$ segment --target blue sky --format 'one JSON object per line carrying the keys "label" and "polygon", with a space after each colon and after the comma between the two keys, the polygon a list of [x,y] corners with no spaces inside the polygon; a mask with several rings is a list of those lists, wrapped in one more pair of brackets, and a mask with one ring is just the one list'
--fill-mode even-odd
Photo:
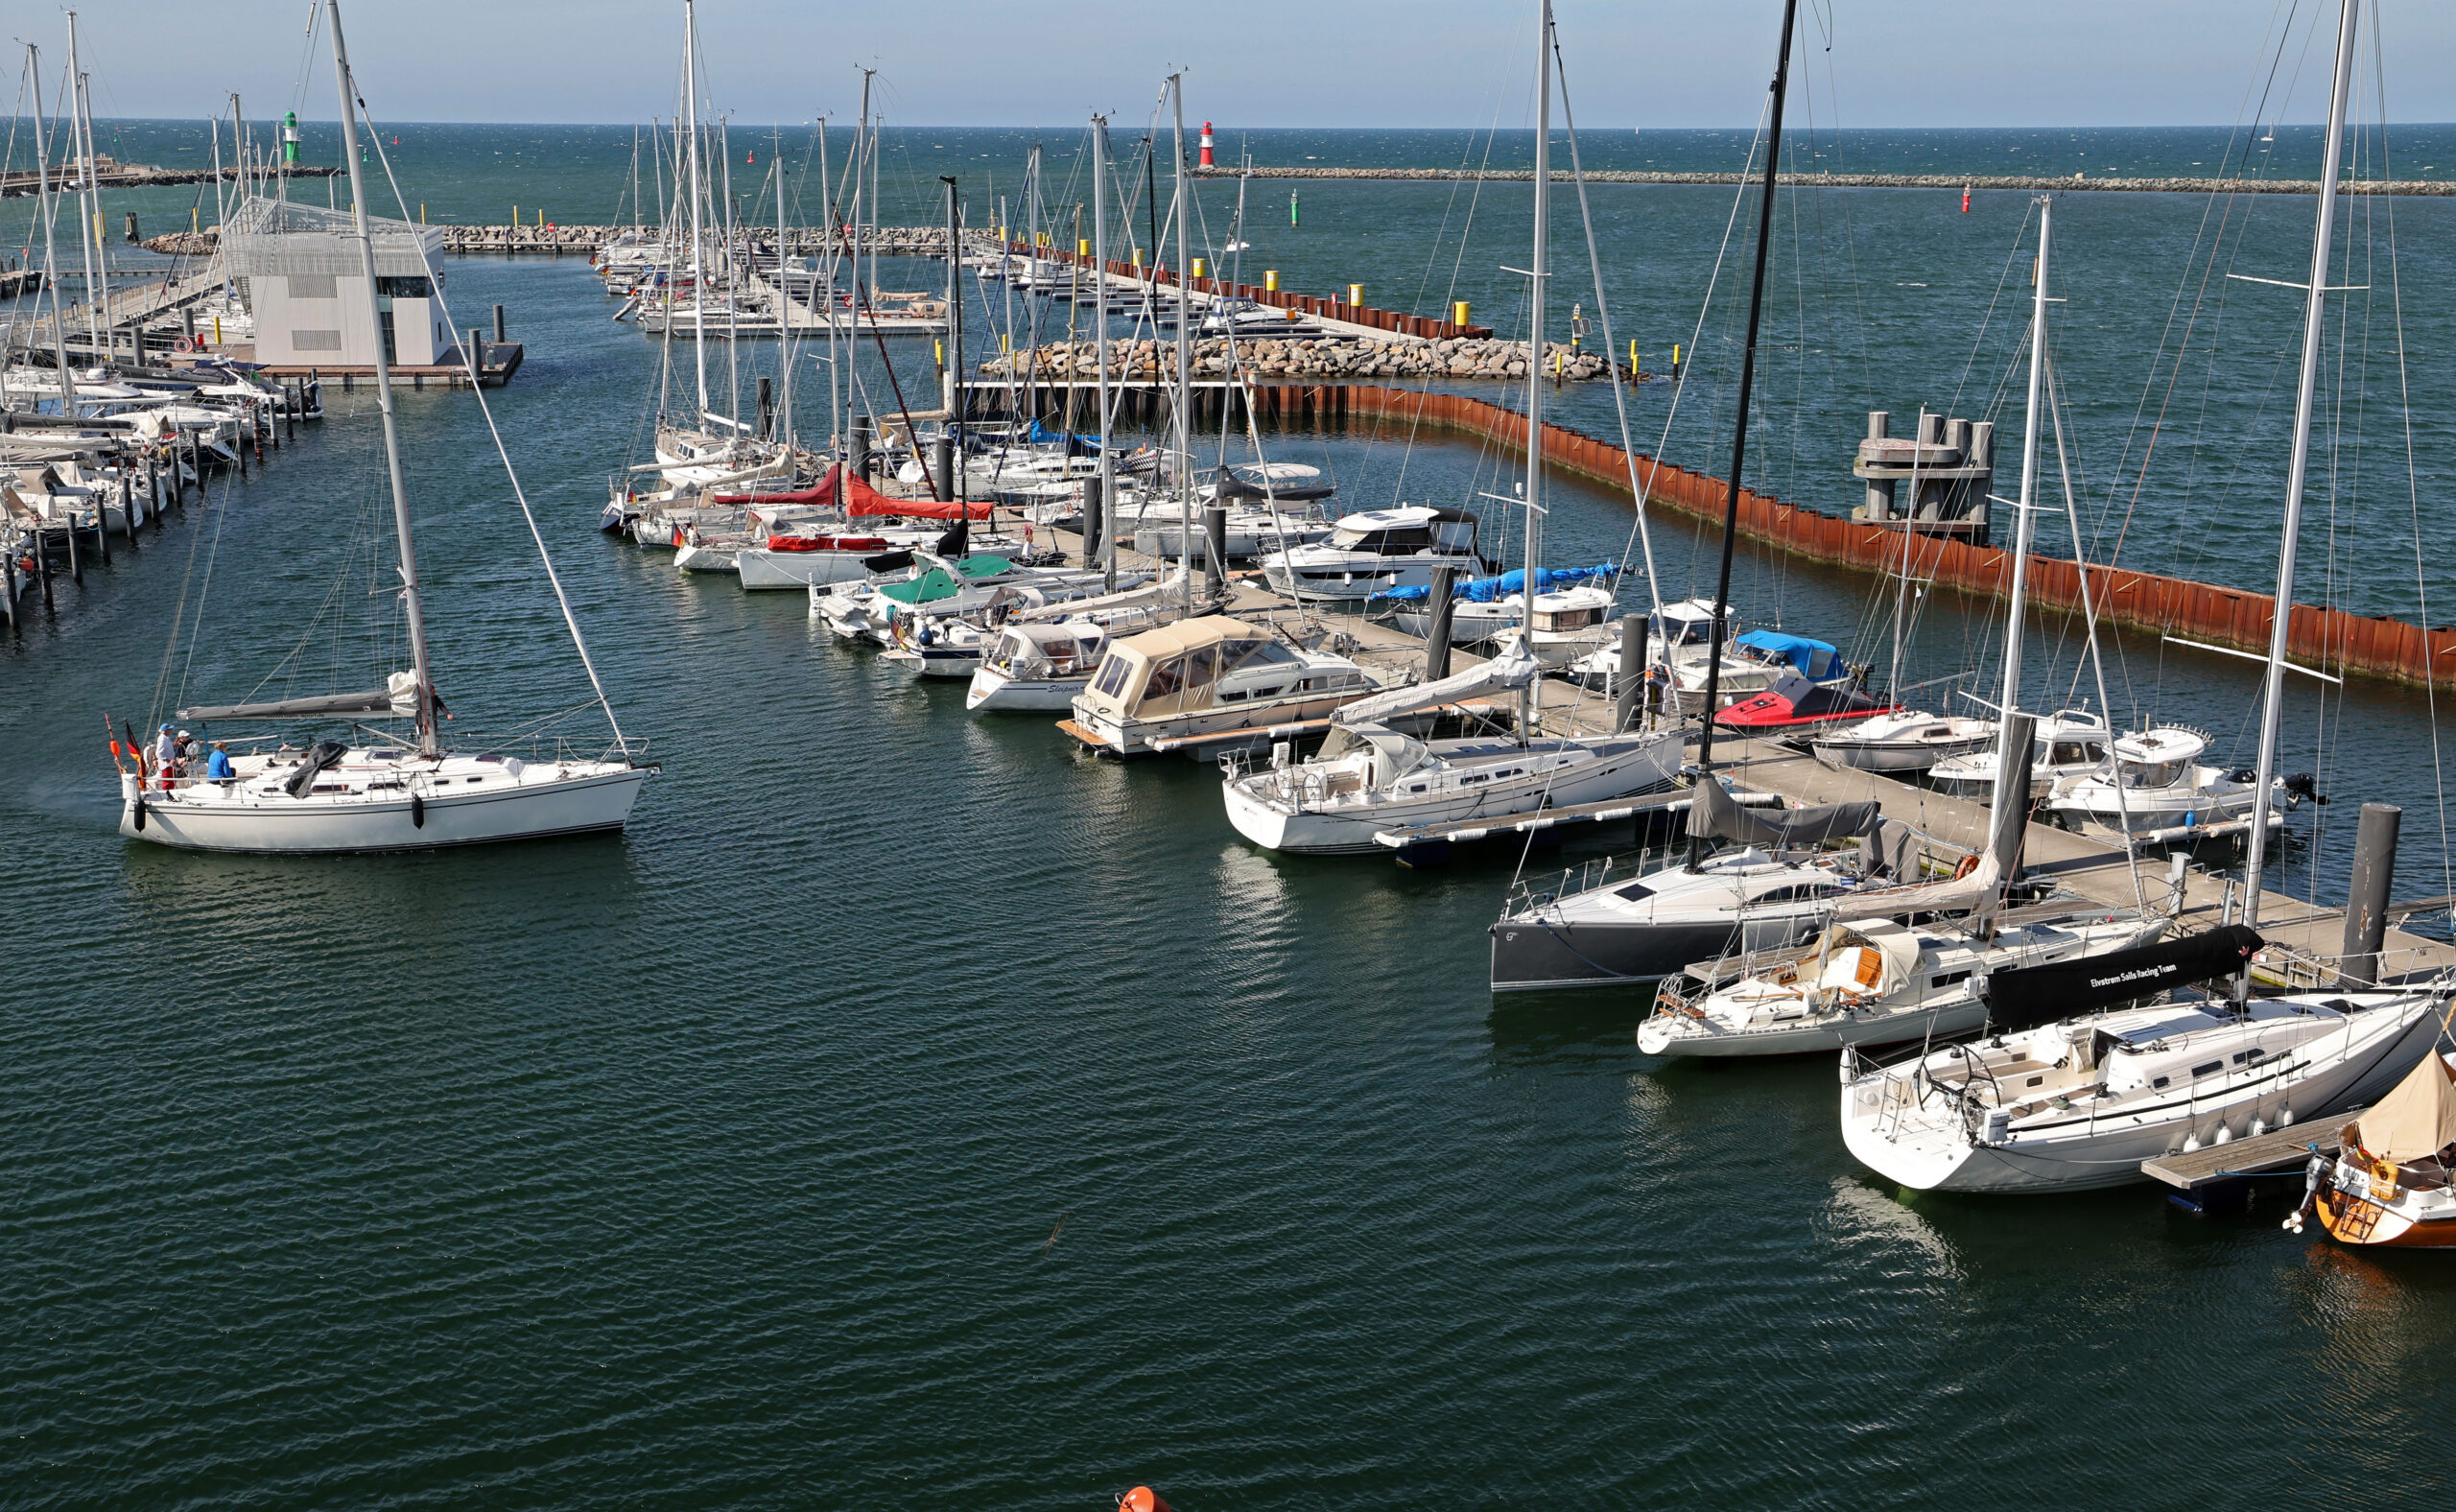
{"label": "blue sky", "polygon": [[[1531,5],[1518,0],[1249,0],[1179,8],[1092,0],[897,0],[891,5],[706,0],[700,21],[716,98],[743,123],[792,122],[853,109],[857,63],[881,68],[887,119],[905,125],[1046,125],[1078,122],[1095,107],[1142,116],[1166,71],[1187,68],[1189,108],[1223,127],[1466,127],[1526,122]],[[2243,117],[2279,55],[2273,31],[2290,9],[2295,32],[2275,73],[2283,120],[2316,120],[2324,108],[2327,37],[2310,42],[2314,12],[2330,28],[2336,8],[2319,0],[1821,1],[1802,6],[1804,102],[1820,126],[2228,125]],[[398,121],[632,122],[674,112],[681,0],[343,0],[354,55],[376,114]],[[204,116],[240,89],[251,113],[332,115],[329,61],[305,56],[305,0],[93,0],[81,16],[98,116]],[[1625,128],[1748,125],[1757,117],[1779,23],[1780,0],[1557,0],[1580,124]],[[2381,0],[2389,121],[2456,122],[2456,8],[2442,0]],[[53,78],[65,55],[63,22],[53,5],[18,0],[5,10],[8,35],[40,44]]]}

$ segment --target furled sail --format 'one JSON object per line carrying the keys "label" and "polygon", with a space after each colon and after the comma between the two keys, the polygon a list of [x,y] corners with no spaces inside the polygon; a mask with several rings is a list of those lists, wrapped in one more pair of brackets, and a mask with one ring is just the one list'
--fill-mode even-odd
{"label": "furled sail", "polygon": [[1495,692],[1521,688],[1532,682],[1541,670],[1540,663],[1513,639],[1501,654],[1449,677],[1377,694],[1341,706],[1334,717],[1337,723],[1353,727],[1380,723],[1394,716],[1452,703]]}
{"label": "furled sail", "polygon": [[415,673],[393,673],[386,687],[357,692],[228,705],[201,705],[177,709],[176,717],[182,721],[205,722],[227,721],[297,719],[331,717],[416,718]]}
{"label": "furled sail", "polygon": [[2072,961],[1993,972],[1983,994],[1989,1005],[1989,1022],[2001,1031],[2032,1028],[2090,1013],[2119,1003],[2153,997],[2169,989],[2236,973],[2264,941],[2253,929],[2236,924],[2176,939]]}

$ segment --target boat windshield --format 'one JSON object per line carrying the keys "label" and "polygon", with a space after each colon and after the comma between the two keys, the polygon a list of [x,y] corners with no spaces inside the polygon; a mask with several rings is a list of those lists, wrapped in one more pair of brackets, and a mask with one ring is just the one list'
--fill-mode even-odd
{"label": "boat windshield", "polygon": [[2184,776],[2190,765],[2186,760],[2153,764],[2125,763],[2121,765],[2124,786],[2134,789],[2154,789],[2173,786]]}

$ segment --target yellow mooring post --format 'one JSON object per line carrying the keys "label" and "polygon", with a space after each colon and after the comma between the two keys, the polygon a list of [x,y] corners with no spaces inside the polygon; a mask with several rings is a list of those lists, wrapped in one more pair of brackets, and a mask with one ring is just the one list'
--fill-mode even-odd
{"label": "yellow mooring post", "polygon": [[1453,323],[1463,326],[1471,324],[1471,305],[1469,300],[1456,300],[1453,305]]}

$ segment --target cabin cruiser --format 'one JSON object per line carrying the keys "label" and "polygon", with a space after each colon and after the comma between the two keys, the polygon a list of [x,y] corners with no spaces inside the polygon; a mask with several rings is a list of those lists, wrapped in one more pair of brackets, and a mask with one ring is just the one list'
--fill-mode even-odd
{"label": "cabin cruiser", "polygon": [[[2179,726],[2161,726],[2113,742],[2110,761],[2085,774],[2061,778],[2051,786],[2044,807],[2068,825],[2093,823],[2115,829],[2135,831],[2222,822],[2247,817],[2255,804],[2255,773],[2206,765],[2200,761],[2209,742],[2202,732]],[[2291,805],[2294,784],[2277,781],[2273,800]]]}
{"label": "cabin cruiser", "polygon": [[1291,763],[1287,744],[1274,744],[1270,767],[1253,771],[1232,758],[1222,784],[1228,816],[1241,835],[1265,848],[1299,854],[1369,854],[1382,831],[1527,813],[1541,808],[1606,800],[1666,786],[1679,770],[1685,744],[1678,730],[1634,731],[1614,735],[1551,737],[1530,733],[1522,719],[1517,734],[1421,741],[1388,727],[1392,716],[1447,708],[1506,690],[1527,691],[1541,674],[1540,662],[1514,639],[1498,657],[1449,678],[1363,697],[1334,714],[1329,736],[1315,757]]}
{"label": "cabin cruiser", "polygon": [[2171,989],[2241,973],[2264,944],[2257,933],[2240,924],[2081,961],[1996,973],[1983,989],[1992,1034],[1982,1040],[1941,1047],[1889,1066],[1873,1067],[1851,1049],[1841,1058],[1841,1122],[1850,1153],[1887,1179],[1917,1190],[2031,1193],[2110,1187],[2142,1179],[2142,1161],[2317,1120],[2385,1095],[2432,1048],[2450,991],[2443,980],[2410,990],[2347,991],[2229,999],[2177,994]]}
{"label": "cabin cruiser", "polygon": [[[2092,772],[2106,762],[2110,746],[2109,730],[2104,718],[2088,710],[2062,710],[2039,722],[2034,738],[2030,774],[2030,793],[2033,799],[2044,796],[2057,779]],[[1981,796],[1992,793],[1998,758],[1993,744],[1986,749],[1939,761],[1927,773],[1930,783],[1948,793]]]}
{"label": "cabin cruiser", "polygon": [[1052,623],[1009,624],[1002,628],[994,645],[980,656],[968,688],[966,706],[972,712],[1063,712],[1071,709],[1074,698],[1084,691],[1109,642],[1108,626],[1086,622],[1061,621]]}
{"label": "cabin cruiser", "polygon": [[1324,719],[1337,707],[1383,688],[1385,680],[1343,654],[1293,641],[1277,629],[1225,617],[1205,617],[1112,642],[1087,689],[1073,700],[1073,718],[1059,726],[1085,746],[1102,754],[1128,756],[1179,748],[1198,759],[1271,745],[1276,728]]}
{"label": "cabin cruiser", "polygon": [[2066,898],[1946,927],[1913,927],[1886,919],[1830,924],[1813,944],[1771,958],[1750,954],[1696,967],[1662,984],[1653,1013],[1638,1029],[1638,1047],[1646,1053],[1681,1057],[1722,1057],[1830,1051],[1850,1045],[1879,1045],[1964,1034],[1982,1027],[1988,1012],[1977,987],[1995,971],[2082,959],[2150,943],[2168,927],[2166,918]]}
{"label": "cabin cruiser", "polygon": [[1802,741],[1821,731],[1844,727],[1897,711],[1890,705],[1858,690],[1854,679],[1819,683],[1795,671],[1783,670],[1765,692],[1729,704],[1716,717],[1716,722],[1744,734],[1778,740]]}
{"label": "cabin cruiser", "polygon": [[1327,540],[1270,553],[1261,558],[1266,583],[1276,593],[1298,600],[1358,602],[1402,586],[1429,586],[1434,569],[1448,566],[1460,576],[1477,576],[1490,570],[1476,551],[1477,516],[1462,510],[1405,505],[1342,517]]}
{"label": "cabin cruiser", "polygon": [[1815,735],[1809,745],[1815,755],[1828,763],[1885,774],[1923,772],[1948,758],[1970,756],[1993,744],[1998,731],[1996,721],[1959,716],[1941,716],[1925,711],[1898,710]]}
{"label": "cabin cruiser", "polygon": [[[1525,597],[1525,572],[1519,568],[1494,578],[1454,582],[1449,635],[1452,646],[1478,645],[1525,629],[1526,643],[1546,667],[1564,667],[1590,655],[1601,645],[1618,639],[1617,600],[1612,582],[1619,568],[1606,562],[1592,568],[1537,570],[1537,593],[1530,610]],[[1430,588],[1402,587],[1377,597],[1398,604],[1391,623],[1407,633],[1426,638],[1430,634],[1432,614],[1427,602]]]}

